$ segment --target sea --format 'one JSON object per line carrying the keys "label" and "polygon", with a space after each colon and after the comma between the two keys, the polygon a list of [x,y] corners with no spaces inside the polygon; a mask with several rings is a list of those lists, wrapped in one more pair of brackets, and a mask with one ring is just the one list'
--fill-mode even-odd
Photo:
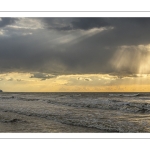
{"label": "sea", "polygon": [[23,132],[32,133],[150,133],[150,93],[112,93],[108,92],[104,93],[97,92],[95,93],[91,92],[79,93],[63,93],[30,93],[22,92],[24,93],[0,92],[0,132],[7,133],[5,132],[14,133],[25,133]]}

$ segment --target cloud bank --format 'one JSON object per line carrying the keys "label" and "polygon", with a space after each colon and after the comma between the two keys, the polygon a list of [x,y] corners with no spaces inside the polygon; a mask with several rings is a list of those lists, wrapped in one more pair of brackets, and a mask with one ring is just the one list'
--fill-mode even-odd
{"label": "cloud bank", "polygon": [[117,74],[123,76],[127,76],[142,73],[150,73],[149,65],[150,49],[150,27],[149,29],[150,22],[150,18],[1,18],[0,21],[0,69],[1,73],[14,72],[25,72],[34,73],[33,77],[44,79],[47,78],[51,78],[51,76],[44,76],[44,74],[51,74],[55,76],[66,74]]}

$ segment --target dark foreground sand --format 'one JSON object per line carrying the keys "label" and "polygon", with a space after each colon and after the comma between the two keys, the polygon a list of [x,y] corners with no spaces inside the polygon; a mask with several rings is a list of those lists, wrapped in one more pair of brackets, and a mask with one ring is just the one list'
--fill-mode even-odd
{"label": "dark foreground sand", "polygon": [[0,132],[3,133],[96,133],[105,132],[100,130],[92,128],[83,127],[68,125],[53,121],[54,120],[49,120],[47,119],[34,116],[28,116],[20,114],[10,112],[6,112],[0,111]]}

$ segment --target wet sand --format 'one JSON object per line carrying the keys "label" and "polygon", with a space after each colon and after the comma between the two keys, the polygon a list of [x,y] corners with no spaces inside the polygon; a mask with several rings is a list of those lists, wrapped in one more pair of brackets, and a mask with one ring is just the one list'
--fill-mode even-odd
{"label": "wet sand", "polygon": [[3,133],[100,133],[104,132],[104,131],[93,128],[88,128],[77,126],[63,124],[59,122],[56,122],[52,120],[49,120],[47,119],[34,116],[28,116],[11,112],[8,112],[0,111],[0,132]]}

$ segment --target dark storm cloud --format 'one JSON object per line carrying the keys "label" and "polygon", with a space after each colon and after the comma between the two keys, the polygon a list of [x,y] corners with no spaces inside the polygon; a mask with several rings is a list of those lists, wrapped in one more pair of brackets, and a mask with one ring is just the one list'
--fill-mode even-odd
{"label": "dark storm cloud", "polygon": [[45,27],[50,28],[48,29],[65,30],[75,30],[79,29],[84,30],[88,30],[94,28],[108,27],[112,26],[118,29],[118,31],[123,30],[124,30],[126,33],[127,29],[133,31],[134,33],[134,29],[137,31],[136,29],[139,28],[148,27],[150,23],[150,19],[148,18],[112,18],[98,18],[92,17],[94,18],[39,18],[39,20],[40,20],[44,23]]}
{"label": "dark storm cloud", "polygon": [[[15,35],[8,37],[0,37],[0,72],[36,72],[52,74],[56,75],[63,74],[104,73],[115,74],[119,73],[123,76],[135,75],[138,71],[140,63],[146,56],[144,55],[150,55],[147,49],[143,48],[138,48],[138,45],[143,45],[150,44],[150,18],[33,18],[38,20],[44,24],[44,29],[34,30],[32,35],[28,36]],[[97,31],[94,34],[88,33],[89,30],[95,28],[104,29],[101,32]],[[42,75],[36,75],[36,74],[31,77],[39,78],[43,79],[50,78]],[[123,45],[127,45],[129,49],[125,49],[121,55],[121,49]],[[115,65],[121,61],[122,65],[117,68],[116,69]],[[63,43],[67,35],[69,42]],[[70,35],[76,37],[70,40]],[[124,66],[124,57],[127,60]],[[17,31],[21,32],[23,30],[19,29]],[[88,34],[83,35],[83,31]],[[113,60],[116,64],[112,65]],[[10,34],[12,31],[10,28]],[[31,28],[29,32],[32,32]],[[123,58],[120,60],[119,58]]]}
{"label": "dark storm cloud", "polygon": [[113,30],[110,30],[104,34],[97,34],[89,38],[90,39],[86,38],[85,40],[88,40],[86,44],[88,44],[89,41],[93,47],[94,46],[100,45],[102,47],[106,46],[108,47],[113,46],[116,48],[116,46],[125,45],[127,45],[148,44],[150,40],[149,39],[150,27],[149,29],[150,22],[150,18],[42,18],[44,19],[40,19],[46,24],[49,29],[54,29],[59,31],[61,30],[65,32],[66,31],[76,30],[80,29],[85,30],[96,28],[106,27],[113,27]]}
{"label": "dark storm cloud", "polygon": [[85,78],[85,81],[91,81],[93,80],[89,78]]}
{"label": "dark storm cloud", "polygon": [[91,80],[93,79],[89,78],[78,77],[77,80],[89,81],[93,81]]}
{"label": "dark storm cloud", "polygon": [[106,20],[108,19],[100,18],[42,18],[41,20],[44,22],[46,27],[50,29],[63,30],[78,30],[76,29],[86,30],[94,28],[98,28],[103,27],[110,26],[110,23]]}
{"label": "dark storm cloud", "polygon": [[18,19],[16,18],[0,18],[0,27],[4,27],[8,25],[14,24]]}
{"label": "dark storm cloud", "polygon": [[142,76],[130,73],[127,73],[127,71],[123,72],[120,71],[119,73],[117,72],[108,74],[112,76],[117,76],[118,79],[123,79],[121,78],[128,77],[133,78],[142,77]]}
{"label": "dark storm cloud", "polygon": [[54,54],[53,49],[49,49],[48,46],[50,45],[43,45],[43,41],[40,41],[42,40],[35,37],[36,38],[33,38],[29,36],[16,36],[18,37],[14,37],[4,38],[0,39],[1,42],[0,47],[0,71],[3,72],[14,72],[12,71],[19,72],[37,72],[39,71],[44,72],[50,70],[47,68],[49,67],[44,65],[50,60],[51,61],[53,61]]}
{"label": "dark storm cloud", "polygon": [[[113,29],[104,31],[95,35],[82,40],[76,45],[74,47],[70,47],[70,49],[74,49],[71,55],[66,55],[66,57],[68,56],[68,59],[65,59],[65,63],[68,64],[68,67],[73,68],[77,68],[78,72],[86,73],[90,72],[91,73],[107,73],[116,72],[124,74],[124,75],[129,74],[133,74],[138,73],[139,66],[141,62],[145,59],[145,54],[150,54],[147,50],[143,52],[144,48],[140,49],[136,47],[137,45],[148,44],[150,43],[150,27],[149,29],[150,22],[150,18],[107,18],[106,20],[110,22],[111,26],[115,28]],[[123,62],[119,69],[109,63],[107,63],[111,60],[115,53],[119,51],[118,48],[119,47],[123,45],[127,45],[129,46],[128,50],[126,50],[119,56],[118,54],[118,57],[124,57],[126,60],[125,64],[126,64],[125,69]],[[125,57],[128,53],[129,50],[130,52],[130,56]],[[135,45],[134,47],[131,45]],[[119,61],[115,64],[119,63]]]}

